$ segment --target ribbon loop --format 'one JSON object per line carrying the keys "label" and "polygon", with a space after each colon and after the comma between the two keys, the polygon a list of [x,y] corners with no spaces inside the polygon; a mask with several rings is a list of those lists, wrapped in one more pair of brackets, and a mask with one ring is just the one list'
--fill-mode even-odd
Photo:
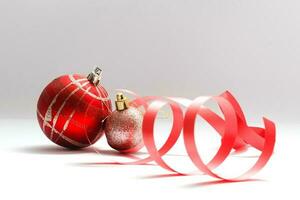
{"label": "ribbon loop", "polygon": [[[136,97],[131,103],[132,106],[138,107],[142,106],[145,111],[143,120],[142,131],[144,144],[136,148],[128,150],[124,153],[132,153],[137,151],[144,146],[147,150],[150,156],[133,162],[121,163],[124,164],[143,164],[154,161],[161,167],[178,174],[184,174],[177,171],[165,162],[162,157],[167,154],[176,143],[180,135],[183,134],[185,148],[190,159],[197,168],[202,172],[213,177],[227,181],[238,181],[246,179],[260,171],[267,163],[272,155],[275,146],[276,132],[275,124],[270,120],[263,118],[265,128],[253,127],[248,126],[243,112],[238,102],[228,90],[219,96],[211,97],[199,97],[192,101],[187,99],[182,98],[158,97],[154,96],[140,97],[136,94],[128,90],[120,90],[133,95]],[[243,174],[235,178],[225,178],[211,171],[223,163],[230,154],[233,149],[237,151],[246,149],[250,146],[262,152],[255,164],[247,171]],[[212,126],[221,137],[221,144],[217,152],[211,160],[206,165],[202,160],[196,146],[195,137],[195,125],[197,116],[202,117],[206,122]],[[169,136],[161,148],[157,149],[154,138],[154,132],[155,120],[159,111],[164,105],[169,105],[172,111],[173,119],[173,124]],[[203,105],[208,99],[212,99],[216,101],[224,117],[224,119],[210,109]],[[186,107],[185,115],[180,105]]]}

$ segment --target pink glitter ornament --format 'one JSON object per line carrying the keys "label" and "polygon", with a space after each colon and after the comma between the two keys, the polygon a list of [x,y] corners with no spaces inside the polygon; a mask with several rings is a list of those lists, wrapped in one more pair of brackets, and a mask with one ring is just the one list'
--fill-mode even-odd
{"label": "pink glitter ornament", "polygon": [[122,93],[118,93],[116,102],[116,110],[109,115],[105,121],[105,128],[104,128],[108,144],[114,149],[121,151],[125,151],[134,148],[138,146],[142,143],[142,127],[143,113],[135,107],[128,106],[128,102],[126,97],[124,97]]}

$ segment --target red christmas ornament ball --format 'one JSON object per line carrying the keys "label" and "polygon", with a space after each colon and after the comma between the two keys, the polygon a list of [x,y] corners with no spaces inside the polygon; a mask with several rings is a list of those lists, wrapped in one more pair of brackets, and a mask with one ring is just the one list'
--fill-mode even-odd
{"label": "red christmas ornament ball", "polygon": [[37,106],[37,116],[40,127],[48,138],[53,142],[64,147],[74,149],[83,148],[89,146],[97,141],[103,134],[103,121],[111,112],[111,102],[104,87],[98,85],[101,72],[97,67],[94,72],[87,77],[78,74],[72,75],[64,75],[55,79],[47,85],[40,95]]}

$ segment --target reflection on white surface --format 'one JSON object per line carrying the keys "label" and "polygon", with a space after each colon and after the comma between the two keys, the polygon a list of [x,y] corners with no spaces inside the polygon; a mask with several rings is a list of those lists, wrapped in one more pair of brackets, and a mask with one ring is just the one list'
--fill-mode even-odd
{"label": "reflection on white surface", "polygon": [[[5,199],[58,199],[76,199],[125,198],[140,199],[142,195],[146,195],[145,199],[157,199],[163,197],[198,199],[203,198],[209,198],[213,199],[227,197],[239,199],[268,198],[284,196],[297,196],[299,173],[299,147],[300,139],[299,126],[291,125],[278,125],[277,140],[275,153],[265,168],[250,181],[235,183],[226,183],[216,180],[204,175],[183,176],[169,175],[169,172],[155,165],[129,166],[112,165],[108,162],[131,160],[132,156],[123,156],[110,149],[103,138],[93,147],[76,151],[72,151],[61,148],[53,144],[44,136],[35,120],[0,120],[0,127],[1,160],[0,177],[1,196]],[[189,165],[184,155],[185,153],[181,148],[179,143],[177,149],[166,157],[167,162],[181,169]],[[246,160],[251,161],[256,158],[256,153],[251,151],[244,155],[232,156],[234,163],[242,163]],[[240,171],[244,164],[233,164],[223,167],[228,171]],[[146,156],[145,151],[133,155],[141,157]],[[200,153],[205,156],[211,147]],[[205,142],[199,141],[199,145],[205,146]],[[161,126],[156,128],[162,130],[166,127]],[[209,142],[216,141],[213,136]],[[203,135],[207,143],[207,138]]]}

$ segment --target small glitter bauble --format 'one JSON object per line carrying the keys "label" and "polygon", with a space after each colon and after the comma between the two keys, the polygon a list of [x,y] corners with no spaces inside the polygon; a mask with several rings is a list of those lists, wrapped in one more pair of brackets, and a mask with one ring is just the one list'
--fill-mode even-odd
{"label": "small glitter bauble", "polygon": [[120,92],[117,96],[116,107],[117,109],[108,116],[105,121],[105,127],[104,129],[108,144],[114,149],[121,151],[130,150],[128,149],[134,148],[142,143],[142,129],[143,113],[139,110],[137,108],[128,106],[126,99]]}

